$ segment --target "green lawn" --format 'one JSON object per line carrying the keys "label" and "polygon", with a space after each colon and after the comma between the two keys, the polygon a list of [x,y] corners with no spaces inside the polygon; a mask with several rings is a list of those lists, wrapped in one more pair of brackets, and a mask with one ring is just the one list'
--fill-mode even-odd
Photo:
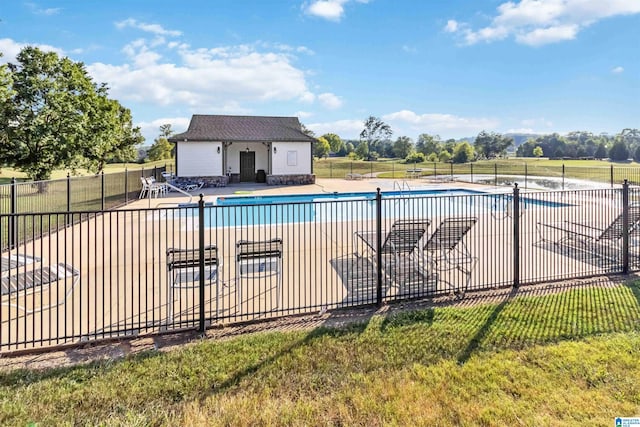
{"label": "green lawn", "polygon": [[464,164],[437,163],[429,162],[413,164],[407,164],[402,160],[383,159],[378,161],[351,160],[347,158],[325,158],[314,161],[314,173],[320,178],[344,178],[347,173],[374,174],[378,177],[399,179],[407,177],[407,169],[421,169],[421,176],[457,174],[486,174],[493,175],[497,169],[498,175],[521,175],[559,177],[563,175],[562,168],[565,167],[565,177],[587,179],[605,182],[610,180],[611,165],[614,169],[614,180],[619,183],[628,176],[633,177],[640,176],[640,163],[611,163],[607,161],[591,160],[554,160],[530,158],[515,158],[491,160],[485,160]]}
{"label": "green lawn", "polygon": [[303,332],[274,332],[254,334],[221,341],[203,341],[169,353],[150,352],[123,360],[102,362],[78,367],[40,371],[24,370],[0,374],[0,422],[5,425],[62,425],[405,425],[613,425],[614,417],[640,415],[640,285],[635,284],[610,288],[574,289],[555,295],[514,298],[501,303],[464,308],[442,308],[371,317],[368,322],[337,329],[324,328]]}
{"label": "green lawn", "polygon": [[[154,166],[161,167],[168,165],[173,165],[173,160],[162,160],[160,161],[141,164],[137,163],[122,163],[106,164],[104,171],[105,174],[120,172],[126,170],[153,169]],[[15,177],[19,180],[27,180],[26,174],[12,168],[3,167],[5,168],[0,169],[0,184],[10,184],[11,178]],[[94,175],[94,173],[84,169],[80,169],[73,172],[66,170],[57,170],[53,172],[51,178],[53,180],[66,178],[67,174],[69,173],[73,176],[85,176]]]}

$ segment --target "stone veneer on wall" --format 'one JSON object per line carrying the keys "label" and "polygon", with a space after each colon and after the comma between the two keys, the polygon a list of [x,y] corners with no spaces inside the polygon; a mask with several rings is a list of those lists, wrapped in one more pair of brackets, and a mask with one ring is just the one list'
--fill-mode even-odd
{"label": "stone veneer on wall", "polygon": [[315,184],[315,174],[295,174],[293,175],[267,175],[266,180],[267,185],[296,185]]}
{"label": "stone veneer on wall", "polygon": [[[197,186],[200,182],[204,183],[203,187],[207,188],[214,187],[226,187],[229,183],[229,176],[203,176],[201,177],[177,177],[172,182],[173,185],[180,186],[191,184],[196,184]],[[266,185],[296,185],[315,184],[315,174],[296,174],[294,175],[266,175]]]}
{"label": "stone veneer on wall", "polygon": [[227,187],[229,180],[229,176],[203,176],[201,177],[179,177],[175,178],[172,182],[173,185],[180,186],[191,184],[199,185],[200,181],[204,183],[203,187],[207,188],[210,187]]}

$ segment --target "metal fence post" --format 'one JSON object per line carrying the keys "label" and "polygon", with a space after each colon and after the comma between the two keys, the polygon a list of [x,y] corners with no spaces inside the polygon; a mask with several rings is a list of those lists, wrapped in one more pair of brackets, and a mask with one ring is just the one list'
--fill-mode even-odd
{"label": "metal fence post", "polygon": [[11,209],[10,213],[13,214],[9,217],[10,221],[9,227],[10,239],[10,246],[12,249],[17,247],[18,236],[17,229],[17,220],[16,216],[18,208],[17,207],[17,182],[15,176],[11,180]]}
{"label": "metal fence post", "polygon": [[625,179],[623,185],[623,222],[624,226],[623,231],[623,273],[628,275],[629,271],[629,205],[629,184],[627,179]]}
{"label": "metal fence post", "polygon": [[125,204],[128,204],[128,172],[127,168],[125,168],[124,175],[124,186],[125,200]]}
{"label": "metal fence post", "polygon": [[433,172],[434,180],[437,176],[437,168],[435,160],[433,163]]}
{"label": "metal fence post", "polygon": [[563,162],[562,167],[562,190],[566,189],[565,188],[565,165]]}
{"label": "metal fence post", "polygon": [[475,182],[474,181],[473,176],[473,163],[470,163],[470,169],[471,183]]}
{"label": "metal fence post", "polygon": [[520,191],[516,182],[513,191],[513,287],[515,288],[519,287],[520,277],[520,220],[520,202],[519,193]]}
{"label": "metal fence post", "polygon": [[71,180],[69,172],[67,175],[67,212],[71,212]]}
{"label": "metal fence post", "polygon": [[198,257],[199,261],[199,324],[198,331],[203,334],[205,330],[205,254],[204,205],[204,196],[201,192],[198,204],[198,212],[199,216],[198,220],[199,228],[198,232],[199,244],[199,253]]}
{"label": "metal fence post", "polygon": [[377,188],[376,201],[376,266],[377,274],[376,303],[379,308],[382,304],[382,297],[383,293],[382,286],[382,215],[382,198],[380,188]]}
{"label": "metal fence post", "polygon": [[610,183],[612,189],[614,186],[614,169],[613,165],[610,165]]}
{"label": "metal fence post", "polygon": [[494,163],[494,186],[497,186],[497,173],[498,175],[497,167],[497,163]]}
{"label": "metal fence post", "polygon": [[104,171],[102,171],[101,176],[101,210],[104,211],[105,209],[105,176]]}
{"label": "metal fence post", "polygon": [[354,161],[350,162],[350,173],[353,173],[353,162]]}

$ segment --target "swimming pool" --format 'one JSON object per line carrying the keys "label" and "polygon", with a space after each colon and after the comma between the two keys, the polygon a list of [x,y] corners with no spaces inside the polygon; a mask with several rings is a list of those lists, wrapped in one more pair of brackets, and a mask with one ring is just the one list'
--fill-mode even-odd
{"label": "swimming pool", "polygon": [[[332,193],[284,195],[234,196],[221,196],[204,207],[204,222],[206,228],[314,222],[325,223],[329,222],[360,221],[373,220],[376,216],[376,193],[372,192],[360,193],[349,192],[345,193]],[[474,190],[460,189],[443,190],[391,191],[382,193],[382,202],[381,211],[383,218],[389,219],[416,218],[428,218],[448,216],[477,216],[486,212],[497,213],[501,218],[512,209],[512,194],[488,193]],[[537,206],[557,207],[566,205],[524,196],[520,199],[522,209]],[[198,216],[197,209],[186,209],[186,216]]]}
{"label": "swimming pool", "polygon": [[[245,196],[220,196],[212,203],[217,206],[261,204],[305,203],[327,201],[354,200],[374,200],[376,196],[376,192],[347,192],[341,193],[336,192],[332,193],[303,194],[285,195],[267,195]],[[462,189],[449,189],[445,190],[423,190],[401,191],[394,191],[382,192],[382,198],[405,197],[434,196],[476,195],[487,193],[479,191]]]}

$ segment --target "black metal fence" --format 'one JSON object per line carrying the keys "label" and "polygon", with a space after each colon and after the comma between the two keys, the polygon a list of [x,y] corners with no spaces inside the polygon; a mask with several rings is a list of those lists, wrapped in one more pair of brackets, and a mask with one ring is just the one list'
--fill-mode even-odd
{"label": "black metal fence", "polygon": [[535,184],[535,180],[539,178],[556,178],[556,180],[545,183],[548,189],[570,189],[569,180],[578,179],[611,185],[622,184],[625,179],[632,184],[640,184],[640,167],[624,166],[610,164],[599,167],[552,165],[544,161],[518,164],[514,162],[504,163],[451,163],[431,162],[402,164],[390,161],[360,161],[338,162],[321,160],[314,163],[314,173],[321,178],[371,178],[376,177],[402,179],[414,179],[425,178],[432,179],[453,180],[494,185],[513,184],[513,177],[520,177],[521,187],[526,187],[530,184]]}
{"label": "black metal fence", "polygon": [[[157,179],[161,179],[161,173],[165,171],[168,166],[161,166],[146,169],[128,170],[118,173],[76,177],[68,176],[64,179],[41,181],[19,182],[12,178],[12,184],[0,185],[0,213],[9,214],[51,212],[68,212],[108,210],[126,205],[130,201],[138,198],[142,187],[140,178],[153,176]],[[4,250],[10,246],[16,246],[21,239],[27,236],[34,238],[41,237],[30,228],[20,228],[12,224],[0,233],[0,248]],[[69,225],[70,215],[61,215],[47,217],[52,223],[38,224],[45,229],[54,228]]]}
{"label": "black metal fence", "polygon": [[[522,192],[516,187],[508,193],[486,193],[458,190],[337,195],[321,194],[305,199],[269,199],[219,198],[214,206],[201,199],[197,205],[165,208],[49,213],[0,214],[0,235],[10,227],[16,227],[20,242],[2,253],[0,324],[0,352],[191,328],[203,329],[213,324],[228,324],[309,312],[449,294],[461,297],[467,292],[565,279],[624,273],[639,270],[640,228],[640,190],[625,184],[622,188],[547,192]],[[66,227],[54,226],[66,220]]]}

